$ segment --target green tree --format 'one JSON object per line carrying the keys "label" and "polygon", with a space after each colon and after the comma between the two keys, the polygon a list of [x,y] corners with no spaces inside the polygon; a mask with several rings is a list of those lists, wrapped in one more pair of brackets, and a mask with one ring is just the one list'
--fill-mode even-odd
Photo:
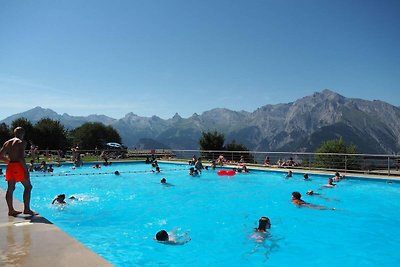
{"label": "green tree", "polygon": [[[352,144],[347,146],[344,141],[342,137],[338,139],[335,139],[324,141],[316,151],[316,153],[328,153],[324,154],[316,155],[315,163],[317,167],[333,169],[357,168],[354,156],[346,155],[348,156],[342,155],[334,155],[337,154],[356,154],[356,146]],[[334,153],[330,155],[329,153]]]}
{"label": "green tree", "polygon": [[59,121],[53,120],[49,118],[43,118],[37,122],[34,126],[34,131],[35,135],[33,141],[41,150],[45,149],[56,150],[60,149],[64,150],[70,145],[67,138],[67,132],[64,127]]}
{"label": "green tree", "polygon": [[104,147],[105,143],[110,142],[114,142],[121,143],[121,138],[119,134],[113,127],[109,126],[105,126],[104,124],[96,122],[88,122],[90,123],[85,123],[75,129],[71,132],[71,136],[73,144],[78,144],[81,149],[92,150],[96,148],[96,147],[100,149]]}
{"label": "green tree", "polygon": [[5,123],[1,123],[0,126],[0,146],[2,146],[4,142],[11,138],[12,137],[11,132],[11,131]]}
{"label": "green tree", "polygon": [[232,160],[237,161],[239,161],[242,156],[243,156],[244,161],[248,163],[254,163],[255,160],[254,159],[253,155],[250,154],[248,149],[245,145],[241,144],[237,144],[235,140],[231,140],[233,141],[225,146],[226,151],[242,151],[244,152],[232,154]]}
{"label": "green tree", "polygon": [[[200,149],[203,150],[215,150],[219,151],[224,150],[224,145],[225,139],[224,134],[223,134],[216,131],[212,132],[202,132],[202,134],[199,140]],[[208,159],[215,159],[216,155],[213,154],[213,152],[202,152],[202,156],[207,158]]]}
{"label": "green tree", "polygon": [[224,134],[223,134],[216,131],[212,132],[202,132],[202,135],[199,140],[200,149],[203,150],[224,150],[224,145],[225,139]]}

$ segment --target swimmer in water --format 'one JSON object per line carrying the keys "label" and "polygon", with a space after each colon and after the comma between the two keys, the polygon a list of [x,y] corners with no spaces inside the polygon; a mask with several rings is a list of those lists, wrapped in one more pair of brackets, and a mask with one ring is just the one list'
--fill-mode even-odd
{"label": "swimmer in water", "polygon": [[254,241],[257,243],[263,243],[269,235],[267,231],[267,230],[271,228],[270,218],[264,216],[259,219],[258,226],[257,228],[254,228],[254,232],[251,236],[250,238],[255,240]]}
{"label": "swimmer in water", "polygon": [[53,200],[51,204],[59,204],[66,205],[67,203],[65,201],[65,194],[60,194],[56,196]]}
{"label": "swimmer in water", "polygon": [[325,210],[335,210],[335,208],[331,208],[323,206],[313,205],[315,204],[308,203],[301,199],[301,194],[298,192],[293,192],[292,195],[292,203],[296,205],[298,207],[306,207],[314,209]]}
{"label": "swimmer in water", "polygon": [[336,172],[334,177],[332,177],[333,181],[337,181],[337,182],[342,180],[344,177],[345,176],[341,176],[339,172]]}
{"label": "swimmer in water", "polygon": [[191,240],[187,232],[184,233],[180,235],[177,235],[175,230],[170,233],[164,230],[160,230],[160,231],[156,233],[155,240],[161,243],[171,245],[182,245],[190,241]]}
{"label": "swimmer in water", "polygon": [[328,181],[329,182],[322,187],[328,188],[332,188],[336,186],[337,185],[333,183],[333,178],[329,178]]}
{"label": "swimmer in water", "polygon": [[174,185],[167,182],[166,177],[165,179],[164,177],[160,179],[160,183],[164,186],[169,187],[170,186],[174,186]]}
{"label": "swimmer in water", "polygon": [[120,172],[119,171],[115,171],[114,174],[118,176],[119,174],[120,176]]}
{"label": "swimmer in water", "polygon": [[98,169],[102,167],[97,163],[97,165],[96,163],[93,167],[92,165],[92,168],[97,168]]}
{"label": "swimmer in water", "polygon": [[335,198],[331,198],[323,196],[319,193],[317,193],[312,190],[309,190],[305,193],[309,196],[315,196],[319,198],[324,199],[328,201],[333,200],[337,201],[339,200]]}
{"label": "swimmer in water", "polygon": [[71,196],[67,199],[74,201],[78,201],[83,200],[79,198],[72,195],[73,196]]}
{"label": "swimmer in water", "polygon": [[286,178],[288,178],[292,177],[292,172],[293,171],[289,170],[286,176]]}
{"label": "swimmer in water", "polygon": [[198,176],[199,174],[199,172],[193,167],[192,166],[189,170],[189,175],[194,176]]}
{"label": "swimmer in water", "polygon": [[255,231],[258,232],[266,232],[268,228],[269,230],[271,226],[270,219],[268,217],[264,217],[264,216],[259,219],[259,224],[257,228],[255,228]]}
{"label": "swimmer in water", "polygon": [[317,195],[321,195],[319,193],[315,193],[313,190],[309,190],[305,193],[308,195],[312,195],[310,196]]}
{"label": "swimmer in water", "polygon": [[311,181],[311,179],[309,179],[309,175],[307,173],[303,175],[305,181]]}

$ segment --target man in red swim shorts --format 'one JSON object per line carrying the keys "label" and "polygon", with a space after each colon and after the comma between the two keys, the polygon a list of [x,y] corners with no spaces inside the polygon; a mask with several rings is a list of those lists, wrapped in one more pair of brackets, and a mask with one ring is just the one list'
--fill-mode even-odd
{"label": "man in red swim shorts", "polygon": [[21,182],[26,181],[26,177],[25,170],[24,166],[19,162],[9,162],[6,169],[6,177],[5,175],[6,181],[14,180],[17,182]]}
{"label": "man in red swim shorts", "polygon": [[0,150],[0,159],[6,161],[8,164],[6,170],[6,181],[8,182],[8,186],[6,194],[6,201],[9,209],[8,216],[16,216],[23,212],[17,211],[13,208],[13,193],[15,189],[15,184],[20,181],[24,187],[23,199],[24,201],[24,209],[23,214],[36,215],[38,214],[30,209],[30,202],[32,186],[30,180],[29,173],[25,161],[25,153],[26,141],[22,138],[24,138],[25,132],[22,127],[16,127],[14,130],[14,137],[5,142],[3,146]]}

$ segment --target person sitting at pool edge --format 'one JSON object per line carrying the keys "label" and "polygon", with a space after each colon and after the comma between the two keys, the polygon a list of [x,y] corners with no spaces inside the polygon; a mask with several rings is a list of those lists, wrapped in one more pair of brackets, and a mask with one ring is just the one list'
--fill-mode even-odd
{"label": "person sitting at pool edge", "polygon": [[145,162],[146,164],[150,164],[151,162],[149,158],[149,156],[147,156]]}
{"label": "person sitting at pool edge", "polygon": [[219,155],[219,156],[216,161],[216,165],[217,164],[221,166],[223,166],[223,165],[225,161],[223,154]]}
{"label": "person sitting at pool edge", "polygon": [[306,207],[314,209],[325,210],[335,210],[335,208],[331,208],[323,206],[320,206],[308,203],[301,199],[301,194],[298,192],[293,192],[292,195],[292,203],[296,205],[298,207]]}
{"label": "person sitting at pool edge", "polygon": [[266,156],[265,160],[264,161],[264,165],[270,166],[268,165],[270,165],[270,161],[269,156]]}
{"label": "person sitting at pool edge", "polygon": [[211,169],[214,170],[216,169],[216,163],[214,159],[211,163]]}
{"label": "person sitting at pool edge", "polygon": [[270,229],[271,226],[270,219],[267,217],[264,216],[259,219],[259,224],[257,228],[255,228],[255,231],[258,232],[266,232],[267,229]]}
{"label": "person sitting at pool edge", "polygon": [[53,200],[51,204],[68,204],[65,201],[65,194],[60,194],[56,196]]}

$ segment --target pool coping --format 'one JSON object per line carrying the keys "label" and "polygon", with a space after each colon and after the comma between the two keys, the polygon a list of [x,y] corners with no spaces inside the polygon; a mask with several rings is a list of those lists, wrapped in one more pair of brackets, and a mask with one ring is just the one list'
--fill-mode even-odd
{"label": "pool coping", "polygon": [[[45,218],[41,216],[18,215],[17,217],[8,216],[8,209],[5,200],[5,191],[0,188],[0,196],[3,200],[0,200],[0,266],[36,267],[51,266],[66,267],[70,266],[81,267],[107,267],[113,265],[53,224]],[[14,198],[14,207],[18,210],[23,210],[23,204]]]}
{"label": "pool coping", "polygon": [[[335,171],[319,170],[298,168],[269,166],[258,166],[243,164],[250,170],[266,171],[273,172],[277,172],[286,173],[290,170],[294,173],[305,173],[317,175],[323,175],[328,177],[332,177],[335,175]],[[358,179],[375,180],[384,181],[391,180],[400,182],[400,170],[399,172],[390,176],[386,174],[378,175],[374,174],[346,172],[340,172],[340,174],[345,176],[350,179]],[[239,164],[225,164],[222,166],[217,165],[217,169],[224,168],[238,168]],[[158,160],[159,163],[167,163],[185,165],[188,163],[183,162],[163,160]],[[207,162],[203,162],[203,166],[211,166],[211,164]]]}

